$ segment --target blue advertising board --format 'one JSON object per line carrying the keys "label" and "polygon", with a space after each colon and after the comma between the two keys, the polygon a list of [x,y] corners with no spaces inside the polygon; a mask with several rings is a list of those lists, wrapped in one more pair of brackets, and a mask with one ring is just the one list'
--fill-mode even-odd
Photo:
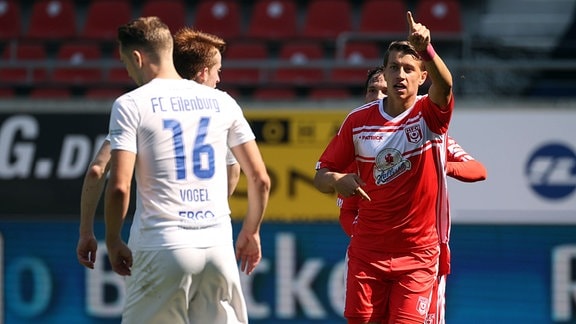
{"label": "blue advertising board", "polygon": [[[544,225],[456,225],[452,229],[452,273],[449,277],[447,292],[447,323],[563,323],[576,322],[576,226]],[[96,270],[86,270],[76,261],[77,223],[70,221],[4,221],[0,222],[0,232],[2,236],[1,255],[2,294],[0,300],[4,323],[119,323],[121,308],[124,294],[122,278],[113,273],[107,265],[104,244],[100,245]],[[342,317],[344,260],[347,239],[336,222],[315,223],[264,223],[262,227],[263,260],[253,275],[242,277],[252,323],[345,323]],[[99,221],[96,228],[98,238],[103,237],[103,224]]]}

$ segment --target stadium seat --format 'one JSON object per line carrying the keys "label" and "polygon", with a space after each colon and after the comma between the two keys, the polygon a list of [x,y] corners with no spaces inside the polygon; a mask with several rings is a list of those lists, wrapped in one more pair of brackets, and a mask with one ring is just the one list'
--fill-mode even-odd
{"label": "stadium seat", "polygon": [[264,43],[256,42],[231,42],[227,47],[223,54],[223,66],[221,74],[222,83],[227,84],[253,84],[257,83],[261,80],[263,72],[260,68],[254,67],[228,67],[229,64],[247,64],[250,59],[253,64],[256,60],[260,62],[268,58],[268,51],[266,46]]}
{"label": "stadium seat", "polygon": [[68,38],[73,38],[77,36],[77,27],[75,5],[72,0],[39,0],[34,2],[31,9],[31,13],[28,31],[25,36],[30,39],[34,39],[56,41],[62,41]]}
{"label": "stadium seat", "polygon": [[291,42],[289,43],[284,43],[280,49],[279,57],[280,61],[284,66],[279,67],[274,71],[272,79],[273,82],[285,84],[309,85],[324,81],[324,68],[316,66],[316,67],[307,66],[311,61],[324,59],[323,49],[318,43],[306,42]]}
{"label": "stadium seat", "polygon": [[253,8],[247,33],[247,37],[269,40],[275,40],[280,41],[284,39],[289,39],[294,37],[298,34],[297,25],[297,10],[295,2],[291,0],[260,0],[255,3]]}
{"label": "stadium seat", "polygon": [[77,85],[83,85],[93,83],[100,83],[102,80],[102,69],[98,66],[92,66],[86,67],[85,64],[98,64],[102,56],[101,50],[97,44],[91,43],[82,44],[70,43],[64,43],[59,49],[56,58],[58,64],[66,64],[66,66],[57,66],[52,73],[52,81],[62,84]]}
{"label": "stadium seat", "polygon": [[302,31],[301,36],[306,38],[325,39],[334,40],[340,33],[352,30],[352,24],[351,20],[352,14],[352,9],[348,0],[313,0],[307,3],[305,22]]}
{"label": "stadium seat", "polygon": [[377,33],[381,35],[384,33],[390,33],[391,38],[397,35],[401,35],[404,39],[406,32],[406,15],[407,9],[404,0],[365,0],[361,6],[360,19],[358,31],[362,33]]}
{"label": "stadium seat", "polygon": [[440,33],[444,33],[450,36],[449,34],[454,34],[454,36],[459,36],[462,32],[462,27],[460,7],[458,0],[419,0],[415,12],[415,20],[430,29],[434,35],[438,35]]}
{"label": "stadium seat", "polygon": [[283,100],[295,100],[297,96],[295,90],[291,88],[257,88],[252,95],[253,100],[272,101]]}
{"label": "stadium seat", "polygon": [[121,63],[118,48],[116,47],[112,52],[112,59],[111,61],[115,64],[112,66],[107,68],[104,73],[104,78],[107,83],[116,86],[124,87],[125,86],[129,86],[131,87],[135,85],[134,81],[130,78],[126,69],[124,65]]}
{"label": "stadium seat", "polygon": [[92,99],[115,99],[117,98],[126,92],[122,87],[106,87],[102,88],[91,88],[87,89],[84,95],[85,98]]}
{"label": "stadium seat", "polygon": [[220,86],[222,85],[218,84],[217,88],[227,93],[233,98],[237,100],[241,98],[241,92],[239,89],[226,85]]}
{"label": "stadium seat", "polygon": [[308,99],[313,100],[341,100],[350,99],[351,95],[349,90],[345,88],[313,88],[308,95]]}
{"label": "stadium seat", "polygon": [[0,88],[0,97],[1,99],[5,99],[14,98],[16,95],[14,89],[6,88]]}
{"label": "stadium seat", "polygon": [[47,53],[45,48],[42,44],[36,43],[11,43],[5,47],[2,54],[2,60],[6,63],[17,63],[21,66],[11,66],[0,69],[0,81],[4,83],[32,83],[45,82],[47,75],[46,68],[42,66],[28,66],[30,63],[41,64],[47,59]]}
{"label": "stadium seat", "polygon": [[28,95],[28,98],[35,99],[68,99],[71,97],[71,93],[69,89],[64,87],[60,88],[61,87],[52,87],[46,88],[38,87],[32,89]]}
{"label": "stadium seat", "polygon": [[12,0],[0,0],[0,40],[6,40],[15,39],[22,35],[21,24],[21,10],[19,2]]}
{"label": "stadium seat", "polygon": [[186,19],[186,7],[184,1],[180,0],[147,0],[144,4],[142,8],[141,16],[158,16],[163,22],[167,24],[172,33],[174,33],[183,27],[187,26]]}
{"label": "stadium seat", "polygon": [[[367,72],[370,68],[375,67],[379,64],[381,59],[378,46],[375,42],[348,42],[345,46],[342,54],[338,56],[339,61],[344,63],[348,66],[342,67],[336,67],[332,69],[330,78],[331,82],[340,83],[345,83],[355,85],[360,85],[365,81]],[[375,63],[368,66],[365,65],[370,61],[374,61]]]}
{"label": "stadium seat", "polygon": [[195,18],[193,25],[195,28],[201,31],[217,35],[227,41],[229,41],[242,35],[241,26],[241,12],[239,3],[232,0],[202,0],[197,6]]}
{"label": "stadium seat", "polygon": [[119,26],[131,20],[132,16],[132,7],[130,1],[120,0],[99,0],[95,1],[91,1],[87,10],[85,25],[82,34],[81,32],[82,39],[115,42],[117,37],[117,30]]}

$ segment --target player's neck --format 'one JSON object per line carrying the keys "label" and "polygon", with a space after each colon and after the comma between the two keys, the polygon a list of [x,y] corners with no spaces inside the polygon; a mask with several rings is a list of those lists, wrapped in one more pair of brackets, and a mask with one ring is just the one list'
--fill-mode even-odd
{"label": "player's neck", "polygon": [[408,99],[389,96],[383,102],[384,106],[384,110],[389,116],[395,117],[401,114],[414,105],[415,98],[410,98]]}

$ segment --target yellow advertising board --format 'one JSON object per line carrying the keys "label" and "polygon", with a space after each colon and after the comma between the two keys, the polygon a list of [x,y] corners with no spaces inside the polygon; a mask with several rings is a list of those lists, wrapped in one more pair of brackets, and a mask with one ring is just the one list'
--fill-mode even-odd
{"label": "yellow advertising board", "polygon": [[[335,110],[318,110],[290,109],[282,110],[272,109],[270,110],[246,110],[245,114],[253,129],[262,154],[272,181],[270,198],[265,218],[268,221],[336,221],[338,217],[338,209],[336,205],[336,195],[319,193],[312,184],[315,173],[315,165],[327,144],[337,131],[347,112]],[[233,219],[242,219],[247,208],[246,189],[246,183],[243,175],[235,192],[230,201]]]}

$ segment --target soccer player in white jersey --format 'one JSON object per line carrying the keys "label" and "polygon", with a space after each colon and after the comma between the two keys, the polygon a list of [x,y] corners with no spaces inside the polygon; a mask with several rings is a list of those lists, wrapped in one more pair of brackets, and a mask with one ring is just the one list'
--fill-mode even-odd
{"label": "soccer player in white jersey", "polygon": [[[219,75],[222,65],[222,53],[225,49],[225,42],[217,36],[187,28],[183,28],[174,34],[174,51],[173,55],[177,71],[183,77],[214,88],[220,81]],[[79,239],[77,245],[77,258],[80,263],[90,269],[94,268],[98,243],[95,236],[93,227],[95,214],[109,168],[110,154],[109,138],[107,136],[86,172],[83,184],[81,198],[81,209],[79,232]],[[229,149],[226,157],[228,180],[228,194],[232,195],[239,180],[240,174],[240,166]]]}
{"label": "soccer player in white jersey", "polygon": [[[243,272],[250,274],[261,260],[260,226],[269,195],[270,181],[253,133],[238,104],[224,92],[181,78],[174,67],[172,57],[173,39],[167,26],[154,16],[135,19],[119,28],[118,36],[120,56],[130,76],[140,87],[116,99],[112,108],[109,131],[111,150],[110,176],[105,191],[106,244],[110,262],[115,272],[126,277],[126,301],[122,318],[123,323],[247,323],[247,312],[240,285],[237,258]],[[236,257],[234,252],[228,195],[225,156],[229,146],[246,174],[248,189],[248,210],[236,241]],[[134,173],[137,185],[136,209],[128,243],[124,242],[121,232],[130,199],[130,186]]]}
{"label": "soccer player in white jersey", "polygon": [[[407,12],[408,40],[391,43],[384,58],[384,76],[388,86],[386,100],[371,102],[355,109],[346,117],[337,134],[321,155],[316,166],[315,186],[320,192],[331,193],[336,192],[346,197],[358,194],[365,198],[359,202],[358,216],[348,249],[348,265],[346,279],[346,297],[344,315],[349,323],[379,323],[398,324],[423,323],[428,313],[430,298],[438,272],[441,233],[437,231],[438,218],[446,216],[447,200],[446,175],[444,169],[446,158],[446,136],[454,104],[452,93],[452,77],[448,68],[432,47],[430,30],[423,25],[414,21],[412,15]],[[418,88],[428,79],[432,82],[427,95],[418,97]],[[358,173],[350,173],[346,170],[354,162]]]}

